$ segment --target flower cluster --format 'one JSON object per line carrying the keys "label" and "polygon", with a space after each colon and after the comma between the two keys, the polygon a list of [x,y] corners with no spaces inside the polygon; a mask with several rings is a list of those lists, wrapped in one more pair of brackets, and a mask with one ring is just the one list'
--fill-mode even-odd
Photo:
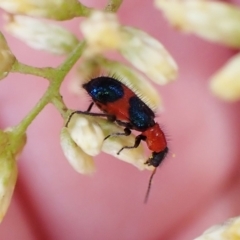
{"label": "flower cluster", "polygon": [[[240,8],[230,4],[218,1],[206,0],[155,0],[156,6],[161,9],[171,24],[179,30],[188,33],[193,33],[205,39],[219,43],[236,49],[240,49]],[[229,101],[235,101],[240,99],[240,72],[239,68],[240,60],[239,54],[237,54],[211,78],[210,87],[213,93],[223,99]]]}

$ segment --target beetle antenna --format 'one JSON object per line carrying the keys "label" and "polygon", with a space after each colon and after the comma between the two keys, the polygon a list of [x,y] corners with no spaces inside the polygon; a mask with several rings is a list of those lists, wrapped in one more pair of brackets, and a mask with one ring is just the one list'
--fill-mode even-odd
{"label": "beetle antenna", "polygon": [[151,188],[153,176],[155,175],[157,168],[154,168],[154,169],[150,177],[147,190],[144,201],[145,205],[147,203],[149,196],[149,195]]}

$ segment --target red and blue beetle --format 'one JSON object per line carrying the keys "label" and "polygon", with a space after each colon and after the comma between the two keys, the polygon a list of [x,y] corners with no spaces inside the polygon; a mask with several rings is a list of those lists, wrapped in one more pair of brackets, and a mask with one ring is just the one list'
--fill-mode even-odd
{"label": "red and blue beetle", "polygon": [[[124,128],[124,133],[114,133],[106,137],[105,139],[114,135],[123,135],[127,136],[131,134],[131,129],[142,133],[135,137],[135,142],[133,146],[125,146],[117,152],[119,154],[125,149],[137,148],[142,140],[146,142],[148,148],[152,151],[152,155],[146,162],[147,165],[155,167],[152,175],[150,179],[147,193],[145,201],[147,201],[153,175],[154,175],[157,167],[159,166],[166,156],[168,152],[167,142],[164,134],[159,125],[155,120],[155,115],[152,109],[137,96],[136,93],[120,81],[111,76],[100,76],[92,79],[88,82],[83,84],[83,88],[85,89],[92,99],[92,102],[86,112],[76,111],[71,114],[77,113],[90,115],[107,117],[108,121],[113,121]],[[94,103],[104,114],[90,112]]]}

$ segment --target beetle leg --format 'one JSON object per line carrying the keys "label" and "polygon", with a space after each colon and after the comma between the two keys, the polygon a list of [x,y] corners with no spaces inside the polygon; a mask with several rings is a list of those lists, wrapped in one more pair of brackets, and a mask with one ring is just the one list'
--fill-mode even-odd
{"label": "beetle leg", "polygon": [[123,147],[119,150],[117,154],[119,155],[122,150],[127,149],[137,148],[142,140],[144,140],[145,142],[146,138],[144,135],[139,135],[135,138],[135,142],[133,146],[127,146]]}
{"label": "beetle leg", "polygon": [[129,136],[131,134],[131,130],[128,128],[124,128],[124,132],[120,132],[114,133],[109,134],[108,136],[103,139],[105,140],[109,138],[109,137],[116,136]]}

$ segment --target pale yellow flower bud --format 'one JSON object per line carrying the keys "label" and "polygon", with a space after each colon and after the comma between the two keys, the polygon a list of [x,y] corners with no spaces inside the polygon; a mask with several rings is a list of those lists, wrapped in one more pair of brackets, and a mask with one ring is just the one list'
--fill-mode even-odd
{"label": "pale yellow flower bud", "polygon": [[66,54],[73,50],[78,43],[78,39],[71,33],[64,28],[63,27],[38,20],[25,16],[13,16],[8,18],[8,22],[5,27],[7,31],[17,38],[21,40],[34,49],[43,50],[47,51],[54,54]]}
{"label": "pale yellow flower bud", "polygon": [[105,51],[111,49],[118,49],[121,44],[122,44],[121,31],[120,32],[121,27],[119,23],[116,15],[112,13],[106,13],[99,11],[94,11],[90,17],[81,23],[80,27],[82,32],[84,35],[87,42],[89,46],[88,51],[85,52],[89,56],[104,52]]}
{"label": "pale yellow flower bud", "polygon": [[220,225],[216,225],[210,228],[204,232],[201,236],[194,239],[195,240],[239,240],[240,238],[240,218],[238,217],[230,219],[227,220],[227,221]]}
{"label": "pale yellow flower bud", "polygon": [[8,154],[0,152],[0,222],[2,221],[6,213],[11,201],[17,178],[17,172],[18,174],[17,167],[15,157],[9,153]]}
{"label": "pale yellow flower bud", "polygon": [[0,70],[0,79],[1,79],[7,76],[12,67],[15,62],[16,58],[15,57],[12,53],[8,46],[6,41],[1,32],[0,35]]}
{"label": "pale yellow flower bud", "polygon": [[138,69],[148,76],[152,80],[159,84],[163,85],[175,79],[177,76],[178,67],[174,60],[161,43],[146,33],[140,30],[129,27],[124,27],[123,32],[125,36],[125,40],[123,44],[120,49],[121,52],[124,56],[129,61]]}
{"label": "pale yellow flower bud", "polygon": [[82,7],[84,6],[77,0],[0,0],[0,8],[1,8],[8,12],[13,14],[26,15],[37,17],[52,18],[50,19],[63,20],[70,19],[74,17],[80,15],[77,13],[81,12]]}
{"label": "pale yellow flower bud", "polygon": [[240,99],[240,54],[238,54],[235,56],[221,69],[211,78],[210,87],[213,93],[220,97],[221,98],[228,101],[235,101]]}
{"label": "pale yellow flower bud", "polygon": [[72,167],[79,173],[84,174],[92,174],[95,170],[95,166],[92,157],[87,154],[73,141],[67,128],[65,126],[61,131],[60,140],[61,146],[64,154],[67,159]]}
{"label": "pale yellow flower bud", "polygon": [[26,142],[26,134],[21,137],[15,138],[14,131],[11,130],[13,129],[9,129],[5,131],[4,132],[0,130],[0,144],[1,148],[0,149],[0,222],[2,221],[10,204],[10,203],[15,186],[17,178],[17,167],[16,160],[17,156],[22,150]]}
{"label": "pale yellow flower bud", "polygon": [[187,32],[194,33],[206,39],[224,44],[233,47],[240,48],[240,9],[233,5],[217,1],[195,0],[155,0],[156,6],[162,10],[166,16],[169,21],[178,29]]}
{"label": "pale yellow flower bud", "polygon": [[102,145],[105,137],[101,128],[98,124],[98,118],[96,118],[82,114],[74,114],[71,118],[71,119],[68,125],[68,130],[74,142],[86,153],[91,156],[95,156],[99,154],[101,151]]}

